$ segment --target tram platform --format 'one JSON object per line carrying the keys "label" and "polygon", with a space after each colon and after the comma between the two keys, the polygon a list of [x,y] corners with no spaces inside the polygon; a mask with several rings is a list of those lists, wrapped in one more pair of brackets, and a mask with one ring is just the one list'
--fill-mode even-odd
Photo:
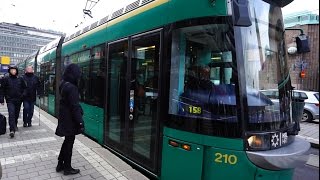
{"label": "tram platform", "polygon": [[[3,170],[3,175],[2,180],[42,179],[49,180],[62,180],[69,179],[82,180],[96,179],[101,180],[105,179],[110,180],[142,180],[149,179],[106,149],[92,140],[82,135],[77,135],[73,152],[72,163],[73,167],[81,169],[80,174],[65,176],[61,173],[54,172],[57,164],[57,158],[63,139],[55,135],[54,132],[57,125],[57,119],[44,111],[40,110],[40,122],[39,119],[39,109],[35,107],[32,127],[22,127],[22,119],[19,117],[18,124],[19,129],[16,133],[15,137],[11,139],[8,132],[4,135],[0,135],[0,159]],[[319,119],[311,123],[305,122],[301,122],[301,130],[298,135],[311,143],[313,147],[319,148]],[[319,155],[314,155],[309,160],[306,164],[319,167]],[[8,118],[8,114],[6,105],[0,106],[0,112]],[[22,110],[20,115],[22,118]]]}
{"label": "tram platform", "polygon": [[[58,173],[54,170],[57,164],[57,159],[63,140],[63,138],[56,136],[54,132],[57,125],[57,119],[41,110],[40,113],[40,122],[39,119],[39,110],[36,106],[33,118],[32,127],[22,127],[22,110],[18,122],[18,130],[15,135],[15,137],[10,139],[8,129],[6,134],[0,136],[0,157],[3,173],[2,180],[20,180],[24,179],[41,180],[64,180],[68,179],[83,180],[95,179],[100,180],[142,180],[149,179],[116,156],[105,148],[83,135],[76,136],[76,140],[74,146],[72,160],[72,167],[80,169],[80,174],[64,176],[63,173]],[[8,118],[7,106],[0,105],[0,112]]]}

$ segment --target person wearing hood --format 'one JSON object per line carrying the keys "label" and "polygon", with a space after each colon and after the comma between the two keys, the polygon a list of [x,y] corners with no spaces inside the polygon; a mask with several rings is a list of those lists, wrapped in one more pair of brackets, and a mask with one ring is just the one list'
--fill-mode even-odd
{"label": "person wearing hood", "polygon": [[0,98],[0,103],[3,104],[4,102],[4,98],[5,98],[7,105],[9,116],[9,123],[10,137],[13,138],[17,129],[17,127],[18,119],[22,102],[23,98],[25,95],[26,84],[22,77],[18,77],[18,68],[14,66],[10,66],[8,70],[9,76],[6,77],[2,79],[1,83]]}
{"label": "person wearing hood", "polygon": [[60,153],[58,157],[58,164],[56,168],[56,172],[64,171],[64,175],[75,174],[79,173],[81,171],[78,169],[73,169],[71,166],[72,151],[75,138],[75,136],[83,132],[84,130],[84,125],[82,117],[83,111],[79,103],[79,97],[78,82],[81,76],[81,72],[79,66],[75,64],[69,64],[66,68],[63,74],[62,79],[59,86],[59,91],[61,98],[59,103],[60,105],[59,110],[58,125],[55,134],[61,137],[65,137],[64,141],[61,148]]}
{"label": "person wearing hood", "polygon": [[37,93],[40,97],[41,93],[42,95],[41,90],[39,78],[35,75],[34,74],[33,68],[31,66],[27,66],[25,70],[25,74],[24,74],[23,78],[27,85],[26,92],[23,101],[23,127],[31,127],[32,125],[32,119],[34,111],[34,106],[36,99]]}

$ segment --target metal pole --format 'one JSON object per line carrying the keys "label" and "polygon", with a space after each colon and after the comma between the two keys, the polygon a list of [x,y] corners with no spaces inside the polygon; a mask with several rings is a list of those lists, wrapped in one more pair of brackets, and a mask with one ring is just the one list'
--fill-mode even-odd
{"label": "metal pole", "polygon": [[39,96],[39,104],[38,109],[39,107],[38,111],[39,109],[39,127],[40,125],[40,112],[41,108],[40,110],[41,102],[41,98]]}

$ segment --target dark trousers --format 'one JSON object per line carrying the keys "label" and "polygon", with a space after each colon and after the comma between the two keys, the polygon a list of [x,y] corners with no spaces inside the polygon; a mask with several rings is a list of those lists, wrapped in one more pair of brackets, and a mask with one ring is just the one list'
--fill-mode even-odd
{"label": "dark trousers", "polygon": [[62,145],[58,159],[61,163],[62,160],[64,163],[64,168],[66,169],[71,168],[71,165],[72,151],[75,138],[75,135],[71,135],[73,136],[65,136],[65,139]]}
{"label": "dark trousers", "polygon": [[15,101],[11,102],[7,102],[7,106],[9,115],[9,127],[10,125],[9,130],[11,131],[15,131],[17,126],[20,110],[22,102],[20,101],[14,102]]}
{"label": "dark trousers", "polygon": [[34,102],[32,101],[23,101],[23,122],[26,123],[31,124],[32,119],[34,111]]}

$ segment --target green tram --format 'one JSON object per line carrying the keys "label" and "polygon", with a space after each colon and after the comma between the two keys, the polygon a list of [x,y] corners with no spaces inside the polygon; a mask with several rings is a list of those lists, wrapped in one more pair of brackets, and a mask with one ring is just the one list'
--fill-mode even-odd
{"label": "green tram", "polygon": [[[84,112],[85,134],[139,169],[150,177],[166,180],[185,179],[246,179],[268,180],[273,179],[291,179],[296,166],[308,160],[305,153],[310,147],[309,143],[297,137],[299,129],[299,122],[292,98],[292,88],[287,65],[287,57],[284,39],[284,29],[281,8],[293,0],[278,0],[137,0],[100,20],[72,34],[53,41],[28,58],[22,66],[33,63],[42,81],[46,93],[40,102],[41,108],[57,117],[59,96],[57,89],[64,67],[70,63],[76,63],[81,67],[82,77],[79,83],[79,95]],[[279,98],[277,102],[272,101],[259,90],[278,89]]]}

